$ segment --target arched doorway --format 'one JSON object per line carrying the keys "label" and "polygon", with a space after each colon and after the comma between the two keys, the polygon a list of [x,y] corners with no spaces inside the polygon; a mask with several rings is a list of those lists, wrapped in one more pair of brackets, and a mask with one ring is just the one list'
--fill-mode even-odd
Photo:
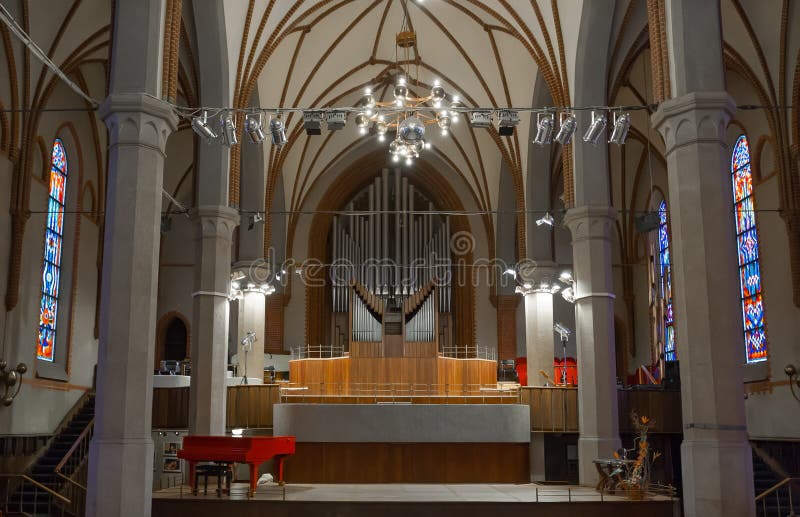
{"label": "arched doorway", "polygon": [[176,360],[180,361],[185,359],[187,350],[187,328],[183,321],[177,317],[173,317],[167,325],[164,337],[163,359],[168,360]]}
{"label": "arched doorway", "polygon": [[157,327],[157,338],[154,369],[159,369],[162,360],[172,360],[181,361],[190,357],[190,333],[187,319],[180,313],[173,311],[162,316],[159,321]]}

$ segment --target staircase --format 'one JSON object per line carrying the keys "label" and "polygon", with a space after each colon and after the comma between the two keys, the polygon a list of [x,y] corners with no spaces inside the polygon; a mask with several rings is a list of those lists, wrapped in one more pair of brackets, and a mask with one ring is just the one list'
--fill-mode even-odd
{"label": "staircase", "polygon": [[[26,475],[36,483],[24,482],[5,502],[5,515],[31,515],[36,516],[59,515],[73,515],[71,511],[63,511],[65,506],[63,498],[55,501],[53,496],[35,485],[43,486],[57,493],[62,493],[66,482],[63,476],[71,477],[77,469],[83,468],[89,446],[80,448],[79,455],[84,456],[76,461],[62,462],[69,453],[73,457],[77,448],[72,447],[78,442],[86,440],[87,428],[93,423],[95,398],[94,394],[87,394],[83,399],[83,403],[50,442],[45,451],[35,462]],[[61,476],[56,473],[56,469],[61,464]]]}
{"label": "staircase", "polygon": [[759,455],[753,452],[753,467],[754,487],[757,500],[756,514],[760,517],[784,517],[788,515],[794,515],[790,513],[791,503],[790,493],[791,487],[786,490],[776,490],[765,497],[759,498],[758,496],[765,493],[783,481],[783,478],[777,475],[764,461]]}

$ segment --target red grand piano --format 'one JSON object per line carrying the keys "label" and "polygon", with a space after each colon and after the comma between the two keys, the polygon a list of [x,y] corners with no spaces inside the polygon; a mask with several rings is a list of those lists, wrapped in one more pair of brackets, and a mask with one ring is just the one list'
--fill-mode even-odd
{"label": "red grand piano", "polygon": [[190,466],[189,473],[190,484],[193,490],[195,481],[195,467],[197,462],[208,461],[223,463],[247,463],[250,468],[250,485],[249,496],[253,496],[256,492],[259,465],[273,457],[278,461],[277,478],[280,484],[283,484],[283,461],[286,456],[294,454],[295,450],[295,436],[259,437],[201,436],[187,436],[183,438],[182,448],[178,451],[177,456],[188,461]]}

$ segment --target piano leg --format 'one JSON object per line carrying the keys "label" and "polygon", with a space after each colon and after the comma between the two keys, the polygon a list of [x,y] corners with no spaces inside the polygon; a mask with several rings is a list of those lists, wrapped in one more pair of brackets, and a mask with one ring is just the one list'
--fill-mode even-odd
{"label": "piano leg", "polygon": [[191,490],[192,495],[197,495],[197,489],[195,476],[196,466],[196,462],[189,460],[189,482]]}
{"label": "piano leg", "polygon": [[283,473],[284,459],[287,455],[276,455],[277,462],[278,464],[278,468],[277,477],[279,485],[282,486],[285,484],[283,478]]}
{"label": "piano leg", "polygon": [[250,481],[250,489],[248,493],[248,497],[254,497],[256,492],[258,477],[258,465],[253,463],[249,463]]}

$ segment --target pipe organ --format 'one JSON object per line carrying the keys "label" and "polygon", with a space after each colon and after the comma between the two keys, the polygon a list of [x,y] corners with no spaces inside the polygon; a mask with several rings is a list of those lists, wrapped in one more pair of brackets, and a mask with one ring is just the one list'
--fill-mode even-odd
{"label": "pipe organ", "polygon": [[334,344],[347,347],[354,342],[370,342],[392,347],[400,347],[407,342],[423,342],[436,343],[438,347],[450,345],[452,340],[451,295],[450,224],[449,219],[436,213],[436,206],[396,170],[383,169],[380,175],[360,192],[346,207],[348,214],[334,217],[331,232],[332,259],[330,267]]}

